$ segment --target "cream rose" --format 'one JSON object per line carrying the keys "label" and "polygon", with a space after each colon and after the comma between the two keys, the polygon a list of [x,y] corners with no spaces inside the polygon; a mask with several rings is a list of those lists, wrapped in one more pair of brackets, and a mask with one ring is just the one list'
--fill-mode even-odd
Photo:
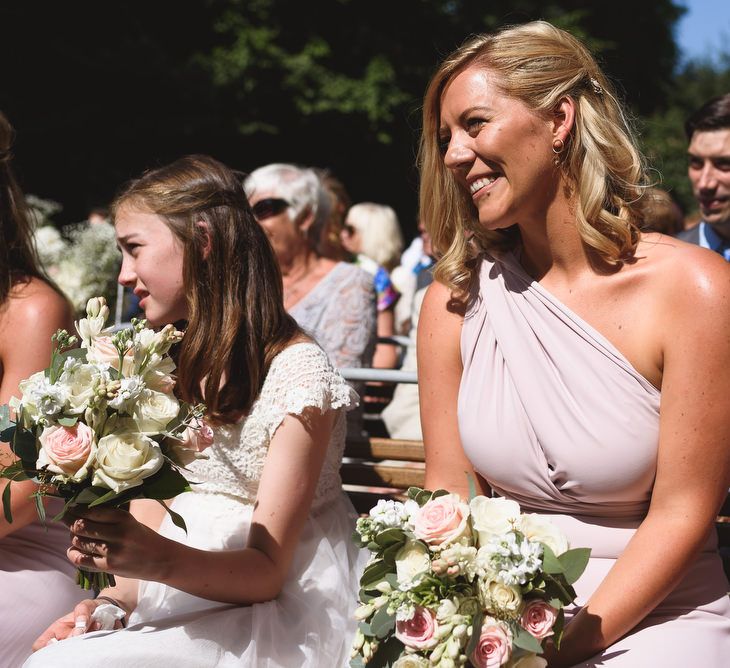
{"label": "cream rose", "polygon": [[520,530],[528,539],[546,544],[552,550],[554,554],[559,555],[567,551],[569,546],[567,538],[563,532],[552,522],[547,518],[541,515],[532,513],[523,515],[521,519]]}
{"label": "cream rose", "polygon": [[431,611],[424,607],[416,606],[413,616],[408,620],[396,620],[395,635],[406,647],[416,650],[424,650],[431,649],[438,644],[438,624],[435,617]]}
{"label": "cream rose", "polygon": [[414,655],[402,655],[392,666],[392,668],[429,668],[430,662],[425,658]]}
{"label": "cream rose", "polygon": [[468,522],[469,512],[469,505],[460,501],[459,495],[447,494],[430,500],[416,512],[413,518],[414,533],[417,538],[427,543],[432,550],[439,550],[463,538],[471,539]]}
{"label": "cream rose", "polygon": [[139,399],[134,408],[133,417],[140,432],[147,434],[154,434],[163,433],[170,421],[178,415],[179,409],[179,401],[171,394],[167,394],[150,390],[146,390],[140,394]]}
{"label": "cream rose", "polygon": [[509,585],[505,585],[497,581],[491,580],[479,579],[478,584],[478,593],[480,601],[484,607],[491,609],[496,613],[498,611],[511,618],[515,618],[523,600],[519,587]]}
{"label": "cream rose", "polygon": [[164,463],[164,458],[158,444],[144,434],[129,432],[123,432],[106,435],[99,440],[96,461],[97,467],[94,473],[93,484],[111,489],[118,493],[125,490],[142,484],[143,480],[157,472]]}
{"label": "cream rose", "polygon": [[482,626],[479,638],[470,659],[476,668],[496,668],[506,663],[510,658],[512,650],[512,638],[509,629],[503,624],[491,618],[487,618]]}
{"label": "cream rose", "polygon": [[132,349],[127,350],[123,358],[123,362],[121,372],[119,366],[119,353],[112,341],[111,337],[106,335],[96,337],[92,340],[87,351],[87,361],[98,363],[106,363],[126,377],[134,374],[134,353]]}
{"label": "cream rose", "polygon": [[74,427],[54,426],[44,428],[39,438],[41,446],[36,464],[37,468],[47,467],[48,471],[58,474],[75,481],[81,481],[87,476],[97,450],[93,430],[84,423],[78,422]]}
{"label": "cream rose", "polygon": [[553,635],[553,627],[557,619],[558,611],[543,600],[537,599],[527,603],[522,613],[520,621],[521,626],[526,630],[534,637],[540,640],[549,636]]}
{"label": "cream rose", "polygon": [[403,547],[398,551],[395,557],[396,570],[398,583],[403,585],[411,583],[421,574],[430,570],[430,563],[429,550],[424,544],[419,541],[413,540],[407,540]]}
{"label": "cream rose", "polygon": [[104,379],[104,375],[100,368],[92,364],[73,364],[61,374],[60,382],[64,384],[69,390],[68,402],[69,408],[69,412],[76,414],[83,414],[91,401],[95,396],[97,387],[100,381]]}
{"label": "cream rose", "polygon": [[477,496],[471,500],[470,507],[472,518],[472,524],[479,536],[479,544],[484,546],[492,535],[501,535],[511,530],[515,524],[519,526],[520,516],[520,507],[516,502],[501,498],[490,498],[482,496]]}

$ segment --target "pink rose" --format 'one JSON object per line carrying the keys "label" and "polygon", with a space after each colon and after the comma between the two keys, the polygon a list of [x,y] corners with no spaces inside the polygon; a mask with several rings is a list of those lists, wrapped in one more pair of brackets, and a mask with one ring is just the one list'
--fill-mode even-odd
{"label": "pink rose", "polygon": [[44,428],[39,438],[41,449],[38,454],[37,467],[41,468],[45,466],[49,471],[79,480],[85,478],[88,472],[88,467],[93,459],[96,451],[96,447],[93,430],[84,423],[78,422],[74,427],[54,426]]}
{"label": "pink rose", "polygon": [[481,629],[481,634],[471,657],[472,662],[476,668],[495,668],[504,664],[510,659],[512,648],[512,642],[511,633],[504,625],[488,617]]}
{"label": "pink rose", "polygon": [[434,550],[442,549],[449,544],[455,542],[468,533],[468,526],[467,521],[470,513],[468,505],[460,501],[459,495],[449,494],[432,499],[416,512],[413,520],[414,526],[414,533],[418,539],[423,540]]}
{"label": "pink rose", "polygon": [[198,420],[196,425],[189,426],[183,436],[183,439],[186,447],[194,449],[201,452],[210,446],[214,440],[214,433],[211,427],[202,420]]}
{"label": "pink rose", "polygon": [[[119,371],[119,353],[114,345],[110,336],[105,335],[94,338],[87,352],[87,359],[89,362],[104,363],[108,363],[113,368]],[[134,352],[131,347],[125,354],[123,361],[122,375],[127,376],[132,375],[134,364]]]}
{"label": "pink rose", "polygon": [[527,603],[522,613],[520,621],[521,626],[537,639],[541,640],[549,636],[553,635],[553,627],[557,618],[558,611],[543,600],[537,599]]}
{"label": "pink rose", "polygon": [[407,647],[417,650],[425,650],[434,648],[438,642],[437,634],[438,626],[435,615],[429,610],[423,607],[417,606],[414,614],[411,619],[402,621],[397,619],[396,623],[395,636]]}

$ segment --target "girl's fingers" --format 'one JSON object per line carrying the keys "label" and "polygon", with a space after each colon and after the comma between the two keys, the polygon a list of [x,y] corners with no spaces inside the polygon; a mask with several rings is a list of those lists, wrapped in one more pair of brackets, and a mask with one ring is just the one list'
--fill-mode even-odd
{"label": "girl's fingers", "polygon": [[109,567],[106,558],[101,556],[87,554],[74,547],[67,549],[67,558],[77,567],[88,571],[97,572],[104,572],[109,571]]}

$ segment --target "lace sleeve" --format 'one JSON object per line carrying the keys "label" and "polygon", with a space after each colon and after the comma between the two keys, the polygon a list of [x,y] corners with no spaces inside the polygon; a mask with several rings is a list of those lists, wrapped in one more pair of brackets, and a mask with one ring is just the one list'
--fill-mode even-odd
{"label": "lace sleeve", "polygon": [[314,343],[303,343],[290,346],[277,356],[272,363],[259,398],[260,410],[265,416],[265,423],[270,439],[286,415],[301,415],[306,408],[316,408],[323,412],[342,408],[349,410],[357,406],[358,402],[357,394],[331,366],[324,351]]}
{"label": "lace sleeve", "polygon": [[323,325],[318,333],[321,344],[327,351],[334,366],[338,368],[351,367],[370,367],[376,336],[376,318],[375,295],[372,276],[357,266],[351,265],[351,270],[340,283],[338,291],[327,304],[323,319]]}

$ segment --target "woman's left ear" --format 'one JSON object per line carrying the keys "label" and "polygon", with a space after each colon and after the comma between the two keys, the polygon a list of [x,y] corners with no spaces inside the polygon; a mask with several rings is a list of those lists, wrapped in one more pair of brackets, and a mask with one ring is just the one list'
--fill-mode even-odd
{"label": "woman's left ear", "polygon": [[553,136],[554,140],[560,140],[565,143],[572,132],[575,120],[576,104],[574,100],[568,96],[563,96],[557,103],[553,116]]}
{"label": "woman's left ear", "polygon": [[210,232],[210,228],[207,222],[203,220],[198,220],[195,224],[197,234],[200,234],[202,242],[201,245],[202,257],[206,261],[212,249],[212,245]]}

